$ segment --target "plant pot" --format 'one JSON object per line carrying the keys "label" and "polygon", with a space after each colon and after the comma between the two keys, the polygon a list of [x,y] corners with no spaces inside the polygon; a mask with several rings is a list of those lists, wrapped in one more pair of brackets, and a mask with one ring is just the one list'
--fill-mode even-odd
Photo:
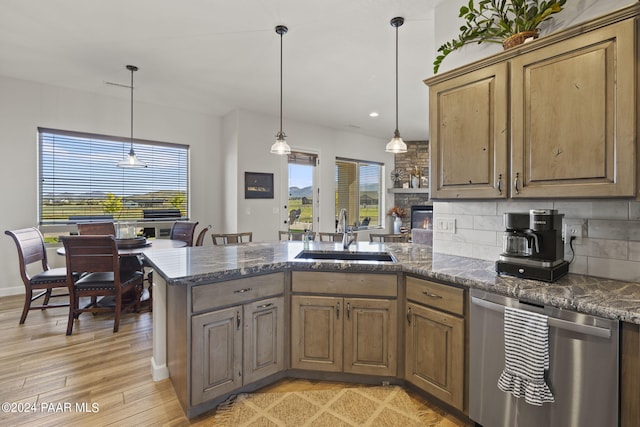
{"label": "plant pot", "polygon": [[538,30],[532,31],[525,31],[518,33],[514,34],[503,41],[503,46],[504,50],[523,44],[527,38],[538,38]]}

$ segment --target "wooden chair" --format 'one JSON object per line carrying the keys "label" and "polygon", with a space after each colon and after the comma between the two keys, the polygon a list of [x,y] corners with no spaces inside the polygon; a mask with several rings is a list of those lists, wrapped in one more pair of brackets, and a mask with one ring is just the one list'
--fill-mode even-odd
{"label": "wooden chair", "polygon": [[193,242],[195,231],[195,229],[199,222],[191,222],[177,221],[174,222],[170,231],[170,239],[183,241],[187,243],[187,246],[193,246]]}
{"label": "wooden chair", "polygon": [[245,243],[252,242],[252,232],[240,232],[240,233],[212,234],[213,245],[217,245],[240,244]]}
{"label": "wooden chair", "polygon": [[93,222],[89,223],[77,223],[78,235],[110,235],[115,236],[116,234],[115,224],[112,222]]}
{"label": "wooden chair", "polygon": [[370,235],[369,233],[370,241],[371,242],[408,242],[411,234],[379,234],[371,233]]}
{"label": "wooden chair", "polygon": [[[113,333],[118,331],[121,314],[123,310],[133,307],[135,311],[139,311],[143,277],[142,272],[134,270],[121,271],[117,245],[114,236],[84,235],[86,236],[61,236],[65,248],[67,269],[67,281],[70,293],[70,308],[66,335],[71,335],[74,322],[83,312],[92,312],[115,311],[115,315]],[[112,296],[116,304],[112,307],[99,305],[98,297]],[[79,301],[81,297],[91,297],[91,304],[81,308]],[[126,303],[124,297],[130,294],[131,298]]]}
{"label": "wooden chair", "polygon": [[[20,274],[25,287],[25,302],[19,324],[24,324],[29,310],[43,309],[59,307],[68,307],[69,303],[49,304],[50,297],[69,297],[68,293],[60,294],[51,292],[57,288],[67,288],[67,273],[66,268],[57,268],[51,269],[48,264],[46,251],[42,235],[38,229],[34,227],[16,230],[6,230],[5,234],[13,239],[17,248],[19,260]],[[41,271],[33,275],[33,267],[28,266],[41,262]],[[32,302],[44,296],[43,305],[31,306]],[[34,297],[34,291],[39,291]]]}
{"label": "wooden chair", "polygon": [[[280,230],[278,231],[279,235],[279,240],[282,241],[301,241],[303,240],[304,232],[300,231],[284,231]],[[315,238],[316,232],[311,231],[313,232],[310,232],[312,236],[311,240],[315,240]]]}
{"label": "wooden chair", "polygon": [[[343,234],[342,233],[324,232],[319,232],[319,241],[337,242],[341,242]],[[352,237],[356,242],[357,240],[357,232],[353,232],[355,233],[351,233]]]}
{"label": "wooden chair", "polygon": [[[112,236],[116,236],[115,224],[112,222],[93,222],[91,223],[78,223],[77,226],[79,235],[89,235]],[[120,262],[120,271],[140,271],[144,276],[144,268],[141,258],[135,255],[130,255],[126,256],[122,256]],[[151,290],[152,276],[150,272],[148,277],[149,287],[149,302],[151,306]]]}
{"label": "wooden chair", "polygon": [[196,241],[195,246],[203,246],[206,233],[213,227],[210,225],[208,225],[200,231],[197,237]]}

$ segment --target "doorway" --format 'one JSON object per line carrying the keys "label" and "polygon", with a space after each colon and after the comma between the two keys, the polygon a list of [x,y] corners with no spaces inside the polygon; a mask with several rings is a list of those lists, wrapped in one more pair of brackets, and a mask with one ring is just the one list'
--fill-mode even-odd
{"label": "doorway", "polygon": [[319,202],[317,196],[318,192],[316,186],[316,173],[317,155],[308,153],[294,152],[289,154],[288,165],[288,212],[289,216],[288,223],[288,229],[291,231],[300,231],[317,229],[317,203]]}

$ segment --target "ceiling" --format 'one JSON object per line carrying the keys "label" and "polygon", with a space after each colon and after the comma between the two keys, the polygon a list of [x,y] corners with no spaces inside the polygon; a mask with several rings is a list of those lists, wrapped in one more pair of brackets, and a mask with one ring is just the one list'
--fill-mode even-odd
{"label": "ceiling", "polygon": [[[287,133],[287,120],[291,119],[387,139],[391,137],[395,128],[395,30],[388,21],[395,16],[405,17],[405,24],[399,28],[399,128],[404,140],[428,140],[428,96],[423,80],[431,76],[435,51],[433,39],[433,9],[441,0],[131,0],[0,0],[0,75],[129,99],[129,89],[105,83],[129,84],[130,74],[125,65],[132,64],[141,68],[134,76],[136,102],[152,103],[221,116],[236,108],[274,115],[274,136],[278,129],[279,95],[280,36],[274,31],[275,25],[286,25],[290,30],[283,37],[283,105],[284,129],[292,141],[295,136]],[[373,110],[380,114],[376,119],[368,116]]]}

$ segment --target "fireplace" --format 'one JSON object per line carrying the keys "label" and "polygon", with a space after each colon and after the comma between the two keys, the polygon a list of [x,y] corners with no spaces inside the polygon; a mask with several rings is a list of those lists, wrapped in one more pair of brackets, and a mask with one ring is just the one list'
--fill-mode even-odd
{"label": "fireplace", "polygon": [[411,229],[415,228],[433,230],[433,205],[415,205],[411,207]]}

